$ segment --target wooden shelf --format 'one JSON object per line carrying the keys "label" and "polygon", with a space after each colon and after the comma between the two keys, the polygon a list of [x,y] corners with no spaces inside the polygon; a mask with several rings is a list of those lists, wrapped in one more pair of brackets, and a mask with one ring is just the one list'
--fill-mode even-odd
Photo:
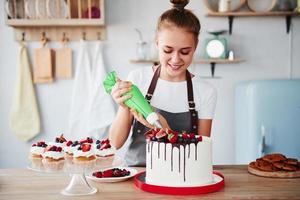
{"label": "wooden shelf", "polygon": [[[245,62],[245,59],[237,58],[233,60],[225,59],[207,59],[193,60],[194,63],[206,64],[210,64],[211,68],[211,78],[212,78],[216,77],[214,76],[215,68],[216,64],[231,64]],[[141,64],[144,63],[151,63],[156,65],[160,62],[157,60],[130,60],[131,63]]]}
{"label": "wooden shelf", "polygon": [[300,13],[298,12],[287,12],[279,11],[275,11],[273,12],[227,12],[223,13],[219,12],[210,12],[205,16],[212,17],[228,17],[229,27],[229,33],[232,34],[232,28],[234,16],[235,17],[276,17],[280,17],[284,16],[286,19],[286,30],[288,34],[290,31],[291,20],[293,16],[300,16]]}
{"label": "wooden shelf", "polygon": [[210,12],[205,16],[214,17],[226,17],[230,16],[243,17],[254,17],[271,16],[295,16],[300,15],[300,13],[296,12],[291,12],[275,11],[273,12],[227,12],[223,13],[219,12]]}
{"label": "wooden shelf", "polygon": [[50,19],[52,20],[46,19],[7,19],[6,22],[7,25],[14,27],[41,27],[62,26],[66,27],[67,26],[86,26],[84,27],[93,26],[104,26],[104,20],[102,19]]}
{"label": "wooden shelf", "polygon": [[214,63],[219,64],[225,64],[238,63],[246,61],[243,59],[238,58],[233,60],[225,59],[204,59],[196,60],[195,63],[208,64]]}
{"label": "wooden shelf", "polygon": [[134,60],[130,60],[130,63],[142,64],[143,63],[157,63],[160,61],[156,60],[138,60],[132,59]]}

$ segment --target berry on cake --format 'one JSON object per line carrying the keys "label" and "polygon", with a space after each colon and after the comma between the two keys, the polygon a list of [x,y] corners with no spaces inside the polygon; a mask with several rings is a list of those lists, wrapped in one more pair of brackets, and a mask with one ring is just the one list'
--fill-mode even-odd
{"label": "berry on cake", "polygon": [[55,140],[55,142],[49,142],[49,145],[54,145],[58,147],[62,147],[62,148],[66,145],[67,141],[65,137],[64,138],[63,134],[61,134],[60,137],[56,137]]}
{"label": "berry on cake", "polygon": [[116,153],[116,148],[110,144],[110,140],[108,139],[107,139],[100,141],[101,140],[97,140],[94,146],[96,157],[97,155],[97,163],[101,165],[103,167],[111,165],[114,159],[115,151]]}

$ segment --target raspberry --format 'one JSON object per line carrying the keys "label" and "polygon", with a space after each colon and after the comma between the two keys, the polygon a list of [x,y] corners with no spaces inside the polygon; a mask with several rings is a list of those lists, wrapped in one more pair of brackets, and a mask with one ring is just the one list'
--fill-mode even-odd
{"label": "raspberry", "polygon": [[99,172],[94,172],[93,175],[98,178],[102,178],[102,172],[98,171]]}
{"label": "raspberry", "polygon": [[36,144],[32,144],[32,147],[37,146]]}
{"label": "raspberry", "polygon": [[69,146],[73,144],[73,142],[72,141],[68,141],[66,144],[66,146]]}
{"label": "raspberry", "polygon": [[62,147],[58,147],[57,146],[56,151],[61,152],[62,151]]}

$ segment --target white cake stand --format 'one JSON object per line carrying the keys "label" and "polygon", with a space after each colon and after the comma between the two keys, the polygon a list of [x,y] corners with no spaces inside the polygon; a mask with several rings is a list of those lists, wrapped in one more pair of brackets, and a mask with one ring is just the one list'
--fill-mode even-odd
{"label": "white cake stand", "polygon": [[124,164],[124,160],[118,156],[114,156],[114,159],[110,162],[96,162],[96,163],[93,167],[85,168],[79,168],[74,164],[70,162],[65,161],[64,165],[62,169],[56,170],[47,169],[45,166],[41,165],[37,166],[38,165],[34,165],[30,162],[29,166],[27,168],[34,171],[46,173],[66,173],[70,174],[71,178],[71,180],[67,187],[62,190],[61,194],[68,196],[77,196],[90,195],[94,194],[99,190],[96,188],[91,186],[88,182],[86,178],[86,174],[93,173],[91,172],[107,169],[105,168],[117,167],[121,166]]}

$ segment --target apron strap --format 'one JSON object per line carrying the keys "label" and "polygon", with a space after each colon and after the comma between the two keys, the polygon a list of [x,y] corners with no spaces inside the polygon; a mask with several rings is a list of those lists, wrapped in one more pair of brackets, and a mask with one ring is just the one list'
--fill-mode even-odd
{"label": "apron strap", "polygon": [[[193,86],[190,73],[187,69],[186,71],[187,88],[188,102],[189,109],[191,116],[191,125],[193,132],[197,134],[198,126],[198,114],[195,108],[195,105],[193,93]],[[149,87],[147,93],[145,97],[149,104],[151,100],[155,89],[157,84],[158,79],[160,75],[160,64],[155,71]]]}

